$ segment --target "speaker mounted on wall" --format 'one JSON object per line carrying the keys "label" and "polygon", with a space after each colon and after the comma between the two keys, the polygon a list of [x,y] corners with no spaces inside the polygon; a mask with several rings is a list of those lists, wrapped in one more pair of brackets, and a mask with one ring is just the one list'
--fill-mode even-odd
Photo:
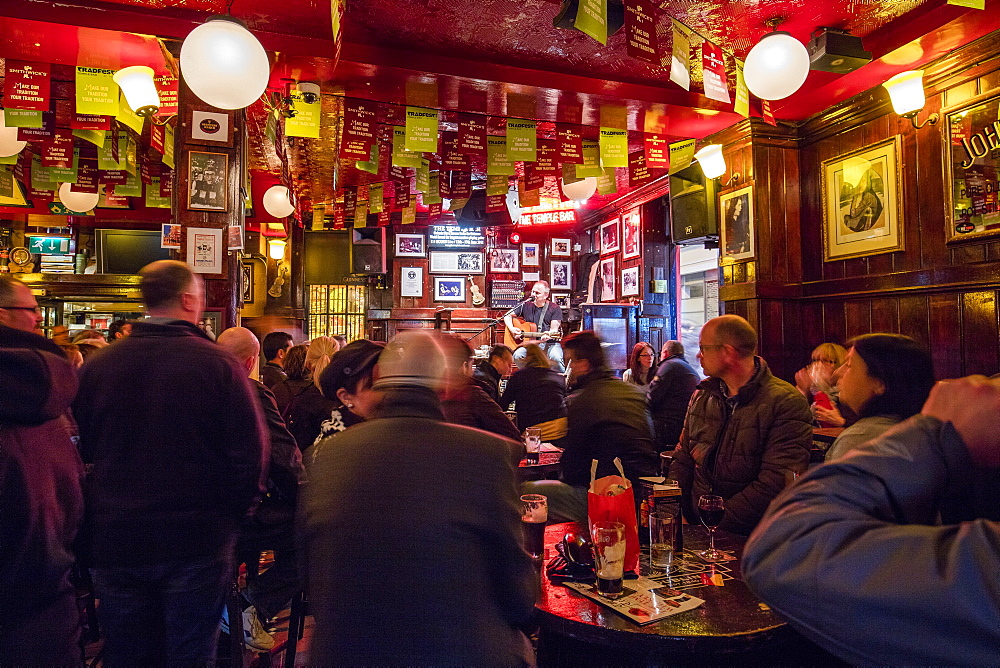
{"label": "speaker mounted on wall", "polygon": [[385,244],[385,228],[352,228],[351,261],[351,273],[357,275],[376,275],[386,273],[387,267]]}

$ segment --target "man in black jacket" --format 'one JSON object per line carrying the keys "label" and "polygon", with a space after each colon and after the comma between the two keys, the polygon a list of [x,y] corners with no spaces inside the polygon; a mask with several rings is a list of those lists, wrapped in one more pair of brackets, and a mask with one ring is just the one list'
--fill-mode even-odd
{"label": "man in black jacket", "polygon": [[513,373],[513,354],[510,348],[500,343],[492,348],[487,359],[480,362],[473,370],[473,379],[493,401],[499,403],[499,385],[502,378]]}
{"label": "man in black jacket", "polygon": [[262,494],[270,447],[262,413],[245,370],[196,326],[204,307],[204,286],[188,265],[175,261],[158,261],[142,268],[140,286],[149,318],[134,323],[132,335],[95,353],[82,371],[80,390],[73,407],[79,425],[84,461],[93,464],[85,485],[86,512],[84,530],[106,637],[104,648],[108,665],[205,664],[213,658],[225,593],[233,578],[233,552],[240,523]]}
{"label": "man in black jacket", "polygon": [[678,442],[683,427],[684,419],[690,399],[699,381],[699,376],[684,357],[684,346],[678,341],[672,340],[665,343],[661,351],[661,361],[650,384],[647,402],[653,420],[656,443],[656,449],[660,452],[673,449]]}
{"label": "man in black jacket", "polygon": [[561,460],[561,481],[533,481],[522,484],[522,493],[536,493],[548,496],[549,522],[572,521],[585,522],[587,515],[587,490],[590,484],[592,460],[598,460],[597,478],[619,474],[612,461],[620,459],[626,476],[632,484],[634,493],[638,493],[638,477],[657,475],[658,460],[653,445],[650,421],[642,391],[616,378],[608,368],[600,340],[593,332],[584,331],[570,334],[563,342],[566,362],[570,369],[570,394],[567,398],[568,408],[568,432],[563,442],[564,450]]}
{"label": "man in black jacket", "polygon": [[278,383],[287,379],[283,367],[284,359],[293,343],[293,337],[285,331],[274,331],[266,334],[261,344],[266,363],[260,368],[260,380],[267,388],[272,388]]}

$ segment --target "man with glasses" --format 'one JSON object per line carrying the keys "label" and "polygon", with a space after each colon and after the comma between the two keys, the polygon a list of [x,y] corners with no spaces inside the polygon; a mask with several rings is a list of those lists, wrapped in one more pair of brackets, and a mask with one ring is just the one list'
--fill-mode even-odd
{"label": "man with glasses", "polygon": [[725,315],[707,321],[701,332],[698,358],[708,378],[700,383],[687,413],[682,434],[671,465],[670,476],[680,482],[685,513],[690,523],[700,522],[693,508],[700,495],[713,494],[725,498],[726,510],[720,529],[746,536],[757,525],[771,501],[795,475],[804,472],[808,465],[812,431],[810,410],[803,396],[790,384],[773,376],[762,358],[754,355],[758,335],[745,319],[734,315]]}

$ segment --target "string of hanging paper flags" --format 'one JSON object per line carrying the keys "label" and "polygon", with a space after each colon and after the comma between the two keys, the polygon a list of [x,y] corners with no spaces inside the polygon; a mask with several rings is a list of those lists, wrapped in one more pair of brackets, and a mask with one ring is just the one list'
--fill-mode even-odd
{"label": "string of hanging paper flags", "polygon": [[[55,194],[62,184],[69,183],[75,193],[101,193],[100,207],[129,208],[129,197],[143,197],[146,207],[170,208],[172,181],[171,172],[174,168],[174,128],[170,125],[150,124],[149,135],[143,133],[144,119],[133,111],[113,80],[114,70],[79,66],[75,68],[75,96],[71,99],[54,99],[51,94],[51,66],[47,63],[10,60],[5,61],[2,124],[14,144],[0,159],[0,197],[14,197],[14,179],[27,186],[29,199],[52,202],[50,207],[54,213],[71,213],[60,209]],[[177,78],[159,75],[155,80],[161,101],[158,116],[167,117],[177,113]],[[24,150],[30,141],[32,150]]]}

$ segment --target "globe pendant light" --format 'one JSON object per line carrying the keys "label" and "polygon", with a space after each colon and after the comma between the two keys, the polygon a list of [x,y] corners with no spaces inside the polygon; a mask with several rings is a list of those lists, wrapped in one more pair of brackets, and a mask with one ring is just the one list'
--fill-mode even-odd
{"label": "globe pendant light", "polygon": [[270,67],[266,51],[253,34],[248,31],[242,22],[228,15],[212,17],[189,33],[181,46],[180,67],[183,79],[194,94],[206,103],[221,109],[240,109],[248,106],[258,99],[266,89],[270,74]]}
{"label": "globe pendant light", "polygon": [[18,127],[6,127],[5,118],[5,112],[0,109],[0,157],[7,157],[15,155],[21,152],[27,144],[27,141],[18,141]]}
{"label": "globe pendant light", "polygon": [[93,209],[97,206],[100,197],[99,193],[84,193],[73,191],[71,183],[63,183],[58,190],[58,198],[63,205],[72,212],[79,213],[85,213]]}
{"label": "globe pendant light", "polygon": [[759,98],[765,100],[780,100],[792,95],[803,85],[810,69],[810,61],[808,52],[805,46],[787,32],[775,31],[764,36],[748,53],[744,67],[744,79],[749,91]]}
{"label": "globe pendant light", "polygon": [[583,202],[593,196],[597,189],[597,181],[596,177],[587,177],[580,181],[576,181],[571,183],[567,183],[563,180],[561,183],[563,193],[569,198],[577,202]]}
{"label": "globe pendant light", "polygon": [[281,185],[273,185],[264,193],[263,200],[263,205],[268,214],[276,218],[284,218],[291,215],[296,210],[290,200],[288,187]]}

